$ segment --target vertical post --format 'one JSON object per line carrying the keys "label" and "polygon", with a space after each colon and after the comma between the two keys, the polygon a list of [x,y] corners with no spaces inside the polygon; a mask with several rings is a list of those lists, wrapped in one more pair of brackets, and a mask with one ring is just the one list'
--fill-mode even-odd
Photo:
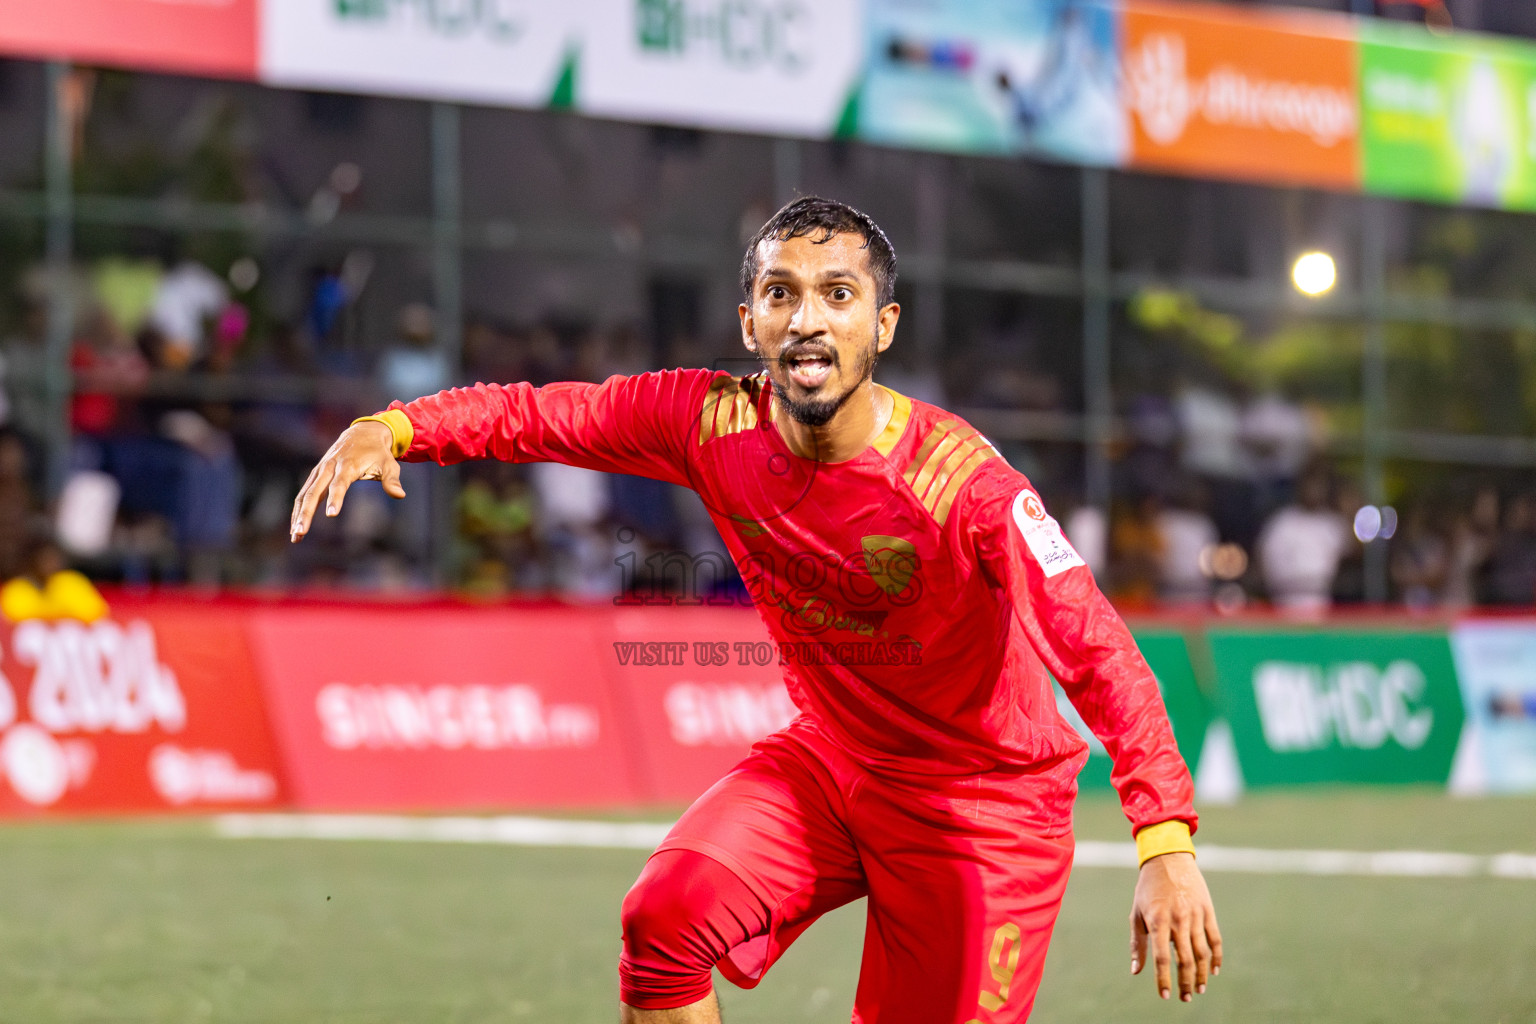
{"label": "vertical post", "polygon": [[775,202],[780,207],[795,199],[801,188],[803,154],[800,140],[792,138],[776,138],[773,142],[773,181]]}
{"label": "vertical post", "polygon": [[[459,384],[462,373],[463,339],[460,109],[451,103],[433,103],[431,114],[432,202],[432,251],[435,343],[445,357],[452,384]],[[436,473],[431,487],[432,521],[431,553],[436,584],[443,587],[452,579],[458,476],[457,470]]]}
{"label": "vertical post", "polygon": [[1085,503],[1100,510],[1107,522],[1111,493],[1110,445],[1112,440],[1113,408],[1111,389],[1110,340],[1109,175],[1104,168],[1086,167],[1081,172],[1082,202],[1083,371],[1085,427]]}
{"label": "vertical post", "polygon": [[48,282],[48,296],[43,387],[51,426],[45,439],[46,489],[51,499],[61,491],[68,470],[70,446],[68,406],[71,388],[69,353],[73,324],[71,277],[73,204],[72,199],[72,126],[65,94],[71,69],[67,62],[49,62],[46,72],[45,159],[45,258]]}
{"label": "vertical post", "polygon": [[918,249],[931,264],[931,274],[917,285],[915,318],[916,365],[925,371],[937,368],[943,356],[945,308],[944,267],[947,248],[948,159],[941,154],[924,157],[916,183],[916,218],[919,235]]}
{"label": "vertical post", "polygon": [[[1363,466],[1362,485],[1367,503],[1379,506],[1386,502],[1382,436],[1384,431],[1387,399],[1387,375],[1384,320],[1386,281],[1385,223],[1386,207],[1383,200],[1364,197],[1362,235],[1362,297],[1365,322],[1362,355]],[[1385,603],[1389,594],[1387,546],[1385,541],[1375,540],[1365,545],[1364,583],[1366,600],[1371,603]]]}

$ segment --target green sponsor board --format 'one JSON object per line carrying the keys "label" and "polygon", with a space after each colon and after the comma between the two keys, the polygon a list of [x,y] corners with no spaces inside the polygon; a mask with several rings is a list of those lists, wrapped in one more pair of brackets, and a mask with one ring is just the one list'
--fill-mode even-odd
{"label": "green sponsor board", "polygon": [[[1192,666],[1185,637],[1179,632],[1138,630],[1133,632],[1137,643],[1158,681],[1180,751],[1193,774],[1196,768],[1212,713],[1211,703],[1199,686]],[[1090,758],[1079,776],[1079,787],[1084,790],[1111,790],[1111,761],[1101,743],[1091,735],[1058,686],[1057,691],[1058,706],[1067,720],[1090,742]]]}
{"label": "green sponsor board", "polygon": [[1360,24],[1359,64],[1363,185],[1367,191],[1380,194],[1499,207],[1536,209],[1536,47],[1488,37],[1432,35],[1412,27],[1365,21]]}
{"label": "green sponsor board", "polygon": [[1218,705],[1229,721],[1246,785],[1252,787],[1332,782],[1363,783],[1446,783],[1465,717],[1448,639],[1443,633],[1278,631],[1214,631],[1208,636],[1218,684]]}

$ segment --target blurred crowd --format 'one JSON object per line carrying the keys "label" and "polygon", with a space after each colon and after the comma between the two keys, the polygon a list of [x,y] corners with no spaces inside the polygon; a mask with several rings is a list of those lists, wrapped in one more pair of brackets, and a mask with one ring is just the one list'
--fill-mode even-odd
{"label": "blurred crowd", "polygon": [[[344,517],[320,523],[304,545],[287,543],[289,507],[310,468],[351,419],[402,399],[473,381],[598,380],[664,366],[706,365],[734,353],[735,339],[651,338],[638,328],[597,329],[574,323],[507,324],[474,318],[464,325],[461,373],[443,355],[432,309],[417,303],[399,307],[389,342],[368,349],[345,340],[355,267],[316,268],[295,323],[259,323],[243,301],[240,263],[222,276],[199,263],[107,260],[74,283],[77,329],[70,340],[69,443],[61,479],[46,479],[55,411],[47,400],[45,306],[34,300],[16,333],[0,343],[0,579],[27,580],[42,595],[50,577],[70,565],[101,582],[279,589],[341,587],[388,591],[450,586],[487,599],[517,593],[611,597],[624,591],[739,590],[706,509],[692,492],[672,485],[551,465],[470,464],[456,471],[404,466],[405,502],[392,502],[373,484],[353,489]],[[1081,445],[998,441],[1005,454],[1034,479],[1108,592],[1126,606],[1240,608],[1257,602],[1304,614],[1369,600],[1368,548],[1385,560],[1389,600],[1416,609],[1536,604],[1536,493],[1473,483],[1434,498],[1409,494],[1401,507],[1367,505],[1360,484],[1325,456],[1325,431],[1306,408],[1277,391],[1247,393],[1182,379],[1167,392],[1136,395],[1122,413],[1114,461],[1114,500],[1105,508],[1081,502]],[[1000,413],[1069,417],[1063,382],[996,344],[962,350],[938,364],[893,351],[876,373],[887,386],[980,419]]]}

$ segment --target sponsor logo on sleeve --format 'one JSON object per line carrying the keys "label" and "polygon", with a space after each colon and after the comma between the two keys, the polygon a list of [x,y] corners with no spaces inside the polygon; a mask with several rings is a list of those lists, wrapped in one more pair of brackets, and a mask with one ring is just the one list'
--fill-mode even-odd
{"label": "sponsor logo on sleeve", "polygon": [[1026,488],[1016,496],[1012,508],[1012,518],[1034,558],[1039,562],[1047,579],[1072,568],[1086,564],[1067,540],[1057,522],[1047,514],[1039,497]]}

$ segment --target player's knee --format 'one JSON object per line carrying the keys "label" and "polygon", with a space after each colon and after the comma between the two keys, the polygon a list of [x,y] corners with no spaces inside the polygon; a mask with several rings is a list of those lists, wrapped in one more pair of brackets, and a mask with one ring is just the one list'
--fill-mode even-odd
{"label": "player's knee", "polygon": [[722,933],[710,917],[718,910],[717,873],[728,870],[709,858],[689,851],[666,851],[652,858],[622,903],[623,949],[620,960],[621,993],[625,1004],[646,1010],[688,1005],[707,996],[712,987],[711,969],[729,950],[737,937]]}

